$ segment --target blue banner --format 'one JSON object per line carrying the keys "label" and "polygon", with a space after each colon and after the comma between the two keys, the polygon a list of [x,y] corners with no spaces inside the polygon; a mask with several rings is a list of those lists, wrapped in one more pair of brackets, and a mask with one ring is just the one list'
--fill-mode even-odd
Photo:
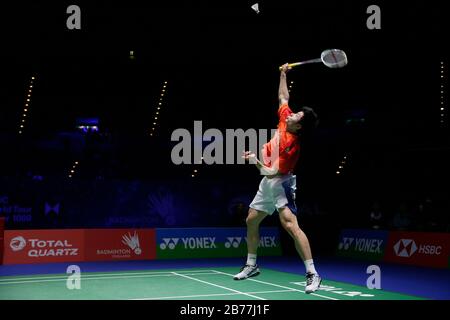
{"label": "blue banner", "polygon": [[[233,257],[244,256],[247,252],[247,245],[246,228],[186,228],[184,229],[177,228],[173,229],[156,229],[157,249],[157,258],[180,258]],[[281,255],[281,246],[278,228],[260,228],[260,242],[258,250],[258,255]]]}
{"label": "blue banner", "polygon": [[378,261],[383,259],[384,253],[388,238],[388,231],[376,230],[352,229],[343,229],[341,232],[337,249],[337,255],[340,256],[356,258],[361,258]]}

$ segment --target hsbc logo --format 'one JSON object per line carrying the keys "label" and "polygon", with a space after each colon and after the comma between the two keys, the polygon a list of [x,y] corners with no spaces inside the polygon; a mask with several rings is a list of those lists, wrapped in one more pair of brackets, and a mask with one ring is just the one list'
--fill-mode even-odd
{"label": "hsbc logo", "polygon": [[413,239],[400,239],[394,246],[394,250],[397,256],[404,257],[411,257],[417,250],[417,246]]}
{"label": "hsbc logo", "polygon": [[419,253],[423,254],[432,255],[440,255],[442,251],[442,246],[426,245],[422,245],[420,246],[419,247]]}
{"label": "hsbc logo", "polygon": [[227,240],[224,245],[226,246],[224,247],[228,249],[232,247],[234,248],[238,248],[242,240],[242,237],[227,237]]}
{"label": "hsbc logo", "polygon": [[22,236],[19,236],[12,238],[10,242],[10,248],[15,252],[19,251],[25,248],[26,244],[26,240]]}
{"label": "hsbc logo", "polygon": [[396,256],[408,258],[414,255],[414,253],[428,255],[440,255],[442,252],[442,246],[425,244],[417,245],[414,240],[410,239],[400,239],[393,247]]}

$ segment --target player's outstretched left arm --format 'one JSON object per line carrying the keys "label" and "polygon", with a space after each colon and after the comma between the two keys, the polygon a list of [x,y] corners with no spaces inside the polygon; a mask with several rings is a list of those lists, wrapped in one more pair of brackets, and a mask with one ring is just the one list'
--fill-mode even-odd
{"label": "player's outstretched left arm", "polygon": [[260,171],[262,175],[266,175],[269,176],[274,175],[278,173],[278,166],[268,167],[264,165],[261,161],[257,159],[256,155],[253,152],[249,151],[244,151],[243,154],[242,158],[243,158],[250,161],[249,162],[256,165],[256,166]]}

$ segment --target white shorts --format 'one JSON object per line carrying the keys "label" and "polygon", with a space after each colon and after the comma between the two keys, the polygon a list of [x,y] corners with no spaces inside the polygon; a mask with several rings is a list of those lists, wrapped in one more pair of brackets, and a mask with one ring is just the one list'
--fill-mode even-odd
{"label": "white shorts", "polygon": [[274,211],[287,206],[295,215],[297,213],[297,209],[295,201],[296,181],[296,176],[291,174],[270,178],[264,177],[259,184],[259,189],[250,206],[250,208],[267,213],[271,215]]}

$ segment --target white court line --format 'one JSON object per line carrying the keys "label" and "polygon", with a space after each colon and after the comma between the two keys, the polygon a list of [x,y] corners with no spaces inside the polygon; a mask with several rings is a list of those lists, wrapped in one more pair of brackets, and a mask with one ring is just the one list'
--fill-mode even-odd
{"label": "white court line", "polygon": [[[223,293],[221,294],[208,294],[196,295],[176,296],[161,297],[147,298],[142,298],[128,299],[131,300],[158,300],[167,299],[188,298],[202,297],[217,296],[222,296],[241,295],[238,293]],[[267,291],[251,292],[247,292],[247,294],[261,294],[272,293],[291,292],[296,290],[275,290],[273,291]]]}
{"label": "white court line", "polygon": [[[286,289],[288,289],[306,294],[304,291],[293,288],[288,287],[271,283],[263,281],[248,278],[244,281],[252,281],[260,283],[274,286]],[[338,299],[334,298],[312,293],[309,294],[312,295],[324,298],[331,300],[340,300]],[[223,272],[213,270],[213,272],[230,276],[234,276],[234,275]]]}
{"label": "white court line", "polygon": [[[94,276],[94,277],[103,276],[111,276],[134,275],[149,275],[170,274],[174,271],[148,272],[142,271],[144,272],[117,273],[112,272],[104,273],[95,273],[84,274],[81,271],[81,276],[85,277],[89,277]],[[57,276],[45,276],[39,277],[41,276],[29,277],[18,277],[14,278],[0,279],[0,285],[2,281],[3,282],[16,281],[27,280],[50,279],[58,279],[66,275],[61,275]],[[178,271],[174,270],[180,273],[184,272],[193,273],[197,272],[201,273],[208,272],[214,272],[214,270],[186,270]],[[67,274],[67,276],[71,274]]]}
{"label": "white court line", "polygon": [[181,274],[179,274],[175,272],[172,273],[178,275],[180,275],[179,276],[196,281],[207,284],[213,286],[217,287],[230,291],[244,295],[251,296],[249,297],[255,298],[261,300],[266,300],[266,299],[253,295],[242,292],[229,288],[215,284],[209,282],[194,278]]}
{"label": "white court line", "polygon": [[[135,278],[158,277],[174,277],[174,274],[152,274],[151,275],[147,275],[125,276],[113,276],[107,277],[109,276],[95,277],[81,276],[81,281],[89,280],[120,279]],[[37,283],[50,282],[67,281],[68,277],[60,277],[54,279],[36,280],[18,281],[0,282],[0,286],[3,285],[16,284]],[[186,275],[212,275],[217,273],[207,272],[202,273],[198,273],[188,274]]]}

